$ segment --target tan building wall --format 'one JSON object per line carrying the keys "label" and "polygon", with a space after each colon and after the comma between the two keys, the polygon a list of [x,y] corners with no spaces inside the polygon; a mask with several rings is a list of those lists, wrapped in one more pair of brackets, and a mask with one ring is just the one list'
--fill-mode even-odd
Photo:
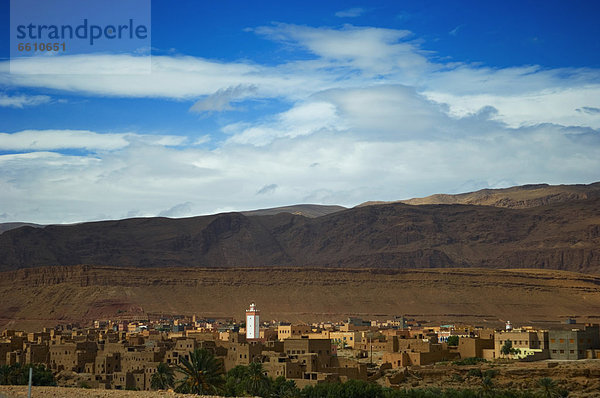
{"label": "tan building wall", "polygon": [[117,352],[118,353],[105,353],[103,352],[97,356],[95,361],[94,368],[94,374],[110,374],[121,371],[121,354]]}
{"label": "tan building wall", "polygon": [[238,365],[242,365],[246,366],[259,359],[262,352],[262,344],[258,343],[229,343],[227,355],[224,363],[226,372],[227,371]]}
{"label": "tan building wall", "polygon": [[461,337],[459,340],[458,349],[461,359],[475,357],[479,358],[483,358],[483,349],[495,349],[495,344],[493,339],[487,339],[473,338]]}
{"label": "tan building wall", "polygon": [[151,362],[162,362],[163,356],[160,352],[143,350],[141,351],[134,351],[126,352],[122,355],[121,360],[121,372],[132,372],[145,369],[146,365]]}
{"label": "tan building wall", "polygon": [[66,370],[71,370],[77,372],[83,372],[85,368],[85,364],[94,362],[97,351],[97,344],[94,342],[83,342],[79,343],[69,343],[53,345],[49,347],[50,355],[50,368],[55,371]]}
{"label": "tan building wall", "polygon": [[289,338],[298,338],[304,335],[307,335],[312,332],[311,326],[307,325],[280,325],[277,330],[278,336],[278,340],[283,340]]}
{"label": "tan building wall", "polygon": [[330,366],[330,364],[332,353],[332,345],[330,339],[295,339],[289,338],[284,340],[284,352],[288,355],[297,355],[299,359],[301,355],[308,354],[317,354],[318,369]]}
{"label": "tan building wall", "polygon": [[267,361],[263,363],[263,367],[269,376],[274,379],[278,377],[283,376],[289,379],[301,379],[304,369],[300,362],[296,360],[294,361],[290,358],[286,356],[275,355],[273,356],[269,356]]}
{"label": "tan building wall", "polygon": [[360,343],[362,337],[360,332],[355,331],[353,332],[328,332],[329,338],[333,344],[339,347],[348,346],[353,349]]}
{"label": "tan building wall", "polygon": [[500,350],[507,340],[512,341],[512,348],[521,350],[524,355],[516,355],[521,357],[528,354],[531,355],[537,351],[541,352],[549,350],[549,344],[548,331],[541,331],[525,329],[520,330],[504,331],[495,334],[494,345],[496,358],[502,357]]}
{"label": "tan building wall", "polygon": [[409,351],[393,353],[385,352],[382,359],[384,363],[390,363],[393,368],[412,366],[418,366],[432,364],[438,362],[443,361],[448,359],[448,350],[436,350],[429,352],[413,352]]}

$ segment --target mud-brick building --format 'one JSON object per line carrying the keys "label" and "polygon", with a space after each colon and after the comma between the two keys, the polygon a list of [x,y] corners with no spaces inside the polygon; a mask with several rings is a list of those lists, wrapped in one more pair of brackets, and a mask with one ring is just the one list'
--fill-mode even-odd
{"label": "mud-brick building", "polygon": [[131,372],[145,369],[148,365],[153,363],[162,362],[165,355],[164,351],[157,349],[138,349],[140,348],[133,349],[129,348],[126,352],[122,354],[121,365],[121,372]]}
{"label": "mud-brick building", "polygon": [[69,370],[80,373],[85,372],[86,364],[95,362],[98,349],[96,342],[85,341],[84,342],[56,344],[49,347],[50,355],[50,368],[54,371]]}
{"label": "mud-brick building", "polygon": [[437,339],[433,337],[421,338],[396,338],[395,335],[389,345],[391,349],[386,350],[383,356],[383,362],[392,364],[392,368],[404,367],[415,365],[425,365],[452,359],[457,354],[450,353],[445,343],[437,343]]}
{"label": "mud-brick building", "polygon": [[238,365],[242,365],[246,366],[253,362],[260,360],[260,357],[263,350],[263,345],[259,342],[240,342],[229,342],[228,346],[227,355],[224,362],[225,370],[228,371]]}
{"label": "mud-brick building", "polygon": [[331,367],[332,349],[332,344],[330,339],[319,339],[297,338],[289,338],[284,340],[284,352],[288,355],[293,355],[315,354],[317,362],[317,371],[323,368]]}
{"label": "mud-brick building", "polygon": [[299,338],[307,335],[311,333],[312,329],[310,325],[305,325],[300,324],[296,325],[279,325],[277,329],[277,339],[282,340],[290,338]]}
{"label": "mud-brick building", "polygon": [[549,343],[550,357],[553,359],[573,360],[591,358],[597,358],[600,350],[600,329],[598,325],[592,325],[588,324],[582,329],[560,330],[551,330],[549,333]]}
{"label": "mud-brick building", "polygon": [[[493,352],[495,347],[495,343],[493,338],[488,339],[476,337],[460,337],[458,347],[457,349],[462,359],[469,358],[480,358],[493,359]],[[492,358],[486,358],[489,356],[488,353],[492,353]]]}
{"label": "mud-brick building", "polygon": [[118,352],[99,352],[95,360],[93,369],[86,373],[103,374],[110,374],[121,371],[121,363],[122,353]]}
{"label": "mud-brick building", "polygon": [[523,358],[530,357],[529,359],[546,359],[549,355],[549,332],[546,330],[537,330],[525,329],[516,329],[509,331],[502,331],[495,334],[494,341],[495,358],[502,358],[501,349],[510,340],[513,349],[517,350],[511,357]]}

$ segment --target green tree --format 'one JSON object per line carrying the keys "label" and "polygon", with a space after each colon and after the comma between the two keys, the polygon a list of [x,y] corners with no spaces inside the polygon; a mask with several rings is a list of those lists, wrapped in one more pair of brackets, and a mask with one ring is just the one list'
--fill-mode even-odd
{"label": "green tree", "polygon": [[166,364],[162,362],[158,364],[156,372],[152,375],[151,382],[151,388],[155,390],[164,390],[170,388],[174,386],[174,373],[173,369]]}
{"label": "green tree", "polygon": [[10,367],[7,365],[3,365],[1,366],[0,367],[0,385],[5,385],[12,384],[9,382],[10,378]]}
{"label": "green tree", "polygon": [[558,388],[558,383],[549,377],[545,377],[538,380],[538,385],[541,389],[541,393],[543,397],[548,398],[553,398],[557,397],[566,396],[563,391]]}
{"label": "green tree", "polygon": [[29,376],[29,369],[32,368],[32,384],[38,386],[56,386],[56,381],[51,371],[47,369],[44,365],[28,365],[24,366],[19,363],[10,366],[6,365],[0,367],[0,384],[5,385],[24,385],[28,384]]}
{"label": "green tree", "polygon": [[501,346],[500,352],[502,355],[507,356],[511,354],[513,350],[512,341],[510,340],[506,340],[502,347]]}
{"label": "green tree", "polygon": [[245,366],[239,365],[229,370],[226,376],[226,380],[224,388],[224,394],[227,396],[240,396],[244,395],[244,387],[243,383],[247,373],[247,367]]}
{"label": "green tree", "polygon": [[300,396],[300,391],[293,380],[286,380],[284,376],[278,376],[272,383],[270,396],[273,398],[296,398]]}
{"label": "green tree", "polygon": [[203,349],[198,349],[189,353],[189,360],[184,357],[181,358],[181,363],[177,365],[177,369],[183,376],[176,389],[177,392],[185,393],[204,394],[210,394],[217,395],[224,382],[222,364],[215,358],[211,352]]}
{"label": "green tree", "polygon": [[271,386],[271,379],[266,375],[261,362],[252,362],[247,366],[246,373],[243,383],[245,392],[251,395],[256,396],[265,396],[269,393]]}
{"label": "green tree", "polygon": [[447,342],[448,346],[458,346],[459,342],[459,336],[452,335],[448,337]]}

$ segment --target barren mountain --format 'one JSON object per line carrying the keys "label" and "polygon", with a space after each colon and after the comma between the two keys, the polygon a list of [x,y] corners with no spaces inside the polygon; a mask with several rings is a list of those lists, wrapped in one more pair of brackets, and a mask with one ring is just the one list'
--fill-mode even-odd
{"label": "barren mountain", "polygon": [[[311,218],[318,217],[340,211],[345,210],[345,207],[334,205],[299,204],[295,205],[245,211],[240,212],[245,215],[275,215],[281,213],[288,213],[305,216]],[[40,228],[46,227],[43,225],[31,223],[17,222],[10,222],[6,223],[0,223],[0,234],[7,231],[25,226]]]}
{"label": "barren mountain", "polygon": [[364,206],[389,203],[402,203],[414,205],[433,204],[463,204],[482,205],[509,208],[527,208],[556,203],[595,198],[600,198],[600,182],[587,185],[583,184],[573,185],[555,185],[541,184],[518,186],[502,189],[485,189],[473,192],[452,195],[448,194],[437,194],[421,198],[416,198],[391,202],[372,201],[364,203],[358,206]]}
{"label": "barren mountain", "polygon": [[341,211],[346,209],[345,207],[333,205],[298,204],[300,205],[295,205],[272,208],[247,211],[240,212],[243,214],[249,216],[254,216],[275,215],[281,213],[288,213],[313,218]]}
{"label": "barren mountain", "polygon": [[25,226],[27,226],[39,228],[43,228],[43,225],[35,224],[31,223],[15,222],[11,222],[7,223],[0,223],[0,234],[7,231]]}
{"label": "barren mountain", "polygon": [[350,316],[385,319],[402,314],[425,321],[463,321],[478,324],[498,325],[507,319],[517,323],[544,323],[575,317],[580,321],[597,321],[600,313],[600,277],[562,271],[534,270],[446,269],[352,269],[299,267],[293,268],[270,267],[256,268],[135,268],[78,266],[64,267],[59,266],[22,269],[0,273],[0,329],[4,327],[33,329],[65,322],[121,317],[126,318],[144,317],[148,313],[199,315],[209,317],[233,317],[242,321],[247,304],[254,301],[260,306],[262,318],[293,321],[340,320]]}
{"label": "barren mountain", "polygon": [[592,273],[600,272],[600,198],[562,202],[522,209],[511,209],[486,206],[460,205],[431,205],[413,206],[399,203],[354,208],[314,218],[284,213],[268,216],[248,216],[238,213],[231,213],[182,219],[148,218],[88,223],[66,226],[48,226],[42,229],[26,227],[11,230],[0,235],[0,271],[39,266],[88,264],[130,267],[158,267],[175,266],[198,267],[238,267],[291,266],[401,268],[446,267],[532,268],[556,269]]}

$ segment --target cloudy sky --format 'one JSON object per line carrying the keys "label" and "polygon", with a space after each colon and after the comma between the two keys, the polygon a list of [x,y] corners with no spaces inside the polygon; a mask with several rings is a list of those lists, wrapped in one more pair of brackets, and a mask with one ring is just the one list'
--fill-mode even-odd
{"label": "cloudy sky", "polygon": [[[568,184],[600,181],[600,26],[597,22],[600,5],[591,1],[455,1],[260,1],[152,1],[151,74],[126,74],[141,61],[138,54],[104,53],[51,56],[34,60],[47,74],[9,73],[9,0],[1,0],[0,23],[3,38],[0,42],[0,222],[64,223],[154,215],[178,217],[306,203],[353,205],[369,200],[394,200],[440,193],[451,193],[532,183]],[[107,73],[84,73],[91,67]]]}

